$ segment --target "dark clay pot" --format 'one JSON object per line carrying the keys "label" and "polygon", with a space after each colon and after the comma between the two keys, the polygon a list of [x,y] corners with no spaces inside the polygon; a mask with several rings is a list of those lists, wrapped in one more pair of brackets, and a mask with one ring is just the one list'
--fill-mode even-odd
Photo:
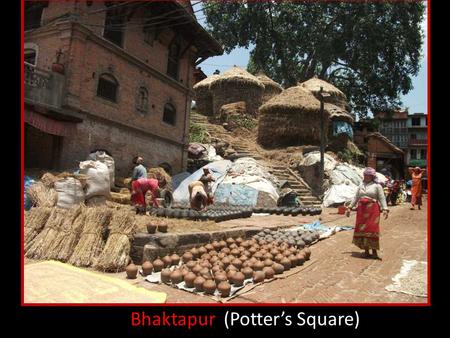
{"label": "dark clay pot", "polygon": [[168,225],[166,224],[161,224],[159,225],[158,225],[157,229],[158,231],[163,233],[167,233],[168,229]]}
{"label": "dark clay pot", "polygon": [[154,224],[147,224],[147,230],[149,234],[154,234],[156,232],[157,226]]}
{"label": "dark clay pot", "polygon": [[135,279],[137,278],[138,268],[135,264],[131,263],[126,268],[126,272],[128,280],[129,279]]}

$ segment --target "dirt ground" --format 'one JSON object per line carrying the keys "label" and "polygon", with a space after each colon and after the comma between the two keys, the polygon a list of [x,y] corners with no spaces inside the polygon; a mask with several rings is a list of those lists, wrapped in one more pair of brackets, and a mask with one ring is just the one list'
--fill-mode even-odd
{"label": "dirt ground", "polygon": [[[342,231],[313,245],[311,258],[297,274],[260,285],[247,293],[232,299],[230,303],[367,303],[426,303],[427,299],[402,293],[386,291],[385,287],[392,283],[392,278],[399,273],[404,260],[427,261],[427,215],[426,202],[422,210],[409,211],[409,204],[391,207],[389,218],[381,222],[380,256],[382,260],[362,258],[361,250],[352,244],[352,231]],[[108,275],[148,289],[167,293],[167,303],[214,303],[213,299],[181,291],[165,285],[157,285],[146,282],[142,277],[132,281],[125,278],[125,273],[107,274]],[[257,224],[272,225],[284,223],[300,224],[317,220],[318,216],[297,217],[285,216],[271,216],[263,219],[256,217],[221,223],[222,227],[234,227],[252,223]],[[353,226],[355,219],[355,212],[349,218],[337,214],[337,209],[328,208],[320,217],[323,224],[330,225]],[[26,260],[26,265],[35,261]]]}

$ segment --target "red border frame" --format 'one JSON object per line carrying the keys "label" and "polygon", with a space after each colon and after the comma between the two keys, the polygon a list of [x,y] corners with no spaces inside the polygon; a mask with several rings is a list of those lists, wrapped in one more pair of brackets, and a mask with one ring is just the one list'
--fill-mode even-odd
{"label": "red border frame", "polygon": [[[367,307],[380,307],[384,306],[395,307],[426,307],[431,306],[431,287],[430,282],[431,278],[430,255],[431,257],[430,242],[431,238],[430,233],[430,213],[431,197],[430,182],[431,178],[430,145],[430,131],[431,129],[430,116],[431,105],[430,100],[430,69],[431,65],[430,58],[431,54],[430,41],[431,27],[430,23],[431,13],[431,0],[425,0],[427,4],[427,96],[428,100],[427,105],[428,132],[427,187],[428,191],[427,218],[427,231],[428,235],[427,240],[427,259],[428,267],[427,272],[428,292],[427,303],[421,303],[417,304],[413,303],[262,303],[258,304],[238,303],[234,304],[212,303],[175,303],[153,304],[129,303],[90,303],[82,304],[60,303],[55,304],[51,303],[25,303],[24,300],[24,197],[24,186],[23,182],[24,176],[24,66],[24,2],[27,0],[21,0],[21,101],[21,185],[21,280],[21,306],[26,307],[98,307],[127,307],[131,306],[146,307],[165,307],[170,306],[179,307],[188,305],[192,307],[257,307],[268,307],[272,306],[287,307],[298,307],[302,306],[311,307],[323,306],[328,307],[348,307],[352,306]],[[55,2],[59,0],[49,0]],[[351,3],[357,0],[352,0]]]}

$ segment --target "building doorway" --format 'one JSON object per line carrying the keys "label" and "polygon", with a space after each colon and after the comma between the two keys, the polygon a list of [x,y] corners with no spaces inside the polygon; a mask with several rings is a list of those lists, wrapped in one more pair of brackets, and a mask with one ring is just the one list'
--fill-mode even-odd
{"label": "building doorway", "polygon": [[58,170],[61,151],[62,137],[46,133],[34,127],[27,123],[25,123],[24,146],[24,164],[25,168],[36,168],[50,170]]}

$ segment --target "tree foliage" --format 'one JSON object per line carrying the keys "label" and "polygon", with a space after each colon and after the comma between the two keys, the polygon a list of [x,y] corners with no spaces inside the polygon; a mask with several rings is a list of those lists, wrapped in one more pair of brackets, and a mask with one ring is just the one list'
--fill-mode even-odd
{"label": "tree foliage", "polygon": [[237,2],[215,2],[205,5],[207,28],[213,36],[225,46],[225,51],[229,52],[236,47],[252,48],[247,68],[251,72],[263,71],[269,76],[286,87],[295,85],[316,75],[340,88],[349,97],[352,108],[363,117],[368,111],[387,110],[401,105],[400,95],[408,93],[412,88],[411,77],[417,75],[420,65],[423,34],[420,25],[426,8],[422,2],[384,3],[377,2],[341,3],[294,2],[276,1],[261,2],[239,1]]}

